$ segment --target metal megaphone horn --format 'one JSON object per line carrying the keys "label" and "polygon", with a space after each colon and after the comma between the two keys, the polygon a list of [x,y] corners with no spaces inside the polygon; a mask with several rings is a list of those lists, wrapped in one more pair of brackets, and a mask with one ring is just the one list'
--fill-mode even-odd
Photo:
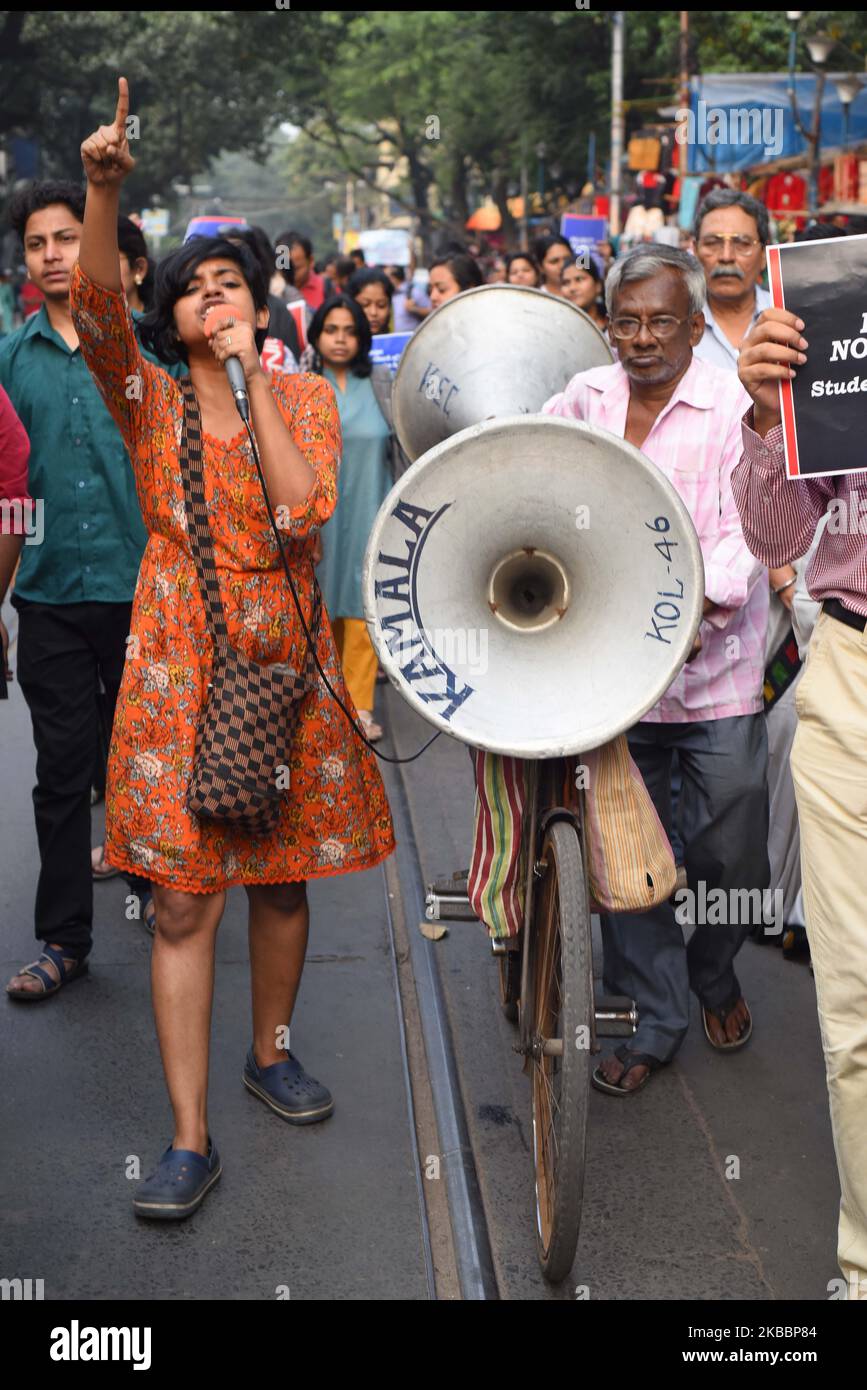
{"label": "metal megaphone horn", "polygon": [[629,728],[659,700],[689,655],[703,614],[704,574],[700,546],[690,516],[672,484],[639,450],[606,432],[577,421],[522,415],[482,422],[430,450],[400,478],[378,514],[368,543],[362,578],[365,615],[382,666],[401,695],[429,722],[472,746],[527,758],[549,758],[591,750]]}
{"label": "metal megaphone horn", "polygon": [[480,421],[508,414],[536,413],[549,397],[564,389],[574,375],[593,366],[609,365],[614,359],[606,341],[590,317],[567,300],[533,288],[498,284],[475,288],[455,296],[423,320],[401,356],[393,387],[394,428],[406,455],[412,461],[443,440]]}
{"label": "metal megaphone horn", "polygon": [[[702,616],[705,571],[692,519],[672,484],[637,448],[595,426],[536,413],[576,373],[612,357],[603,338],[586,315],[552,296],[516,287],[489,286],[457,296],[431,315],[407,346],[394,384],[394,417],[405,451],[426,450],[399,479],[380,509],[368,541],[362,577],[365,618],[381,664],[399,693],[430,723],[474,747],[533,760],[589,751],[625,731],[658,701],[690,653]],[[429,396],[420,381],[434,370],[440,386]]]}

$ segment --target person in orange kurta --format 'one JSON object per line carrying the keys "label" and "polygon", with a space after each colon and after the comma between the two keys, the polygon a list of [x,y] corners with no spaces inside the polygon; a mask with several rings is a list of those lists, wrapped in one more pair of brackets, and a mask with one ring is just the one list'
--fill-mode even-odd
{"label": "person in orange kurta", "polygon": [[[108,764],[105,856],[108,863],[146,875],[153,885],[156,917],[151,973],[155,1018],[175,1123],[174,1140],[133,1200],[140,1216],[174,1220],[191,1214],[221,1174],[221,1164],[207,1124],[207,1077],[216,934],[229,886],[243,885],[248,895],[254,1039],[243,1075],[249,1089],[290,1123],[309,1123],[331,1114],[333,1098],[288,1049],[288,1028],[304,962],[308,925],[305,880],[372,867],[393,851],[395,837],[377,764],[321,681],[305,699],[291,748],[291,781],[275,831],[255,838],[219,822],[198,820],[185,803],[212,663],[212,647],[187,531],[179,454],[183,408],[179,384],[141,356],[121,286],[116,238],[119,184],[133,166],[126,139],[127,83],[120,78],[116,121],[94,133],[81,147],[89,187],[79,259],[71,284],[72,313],[84,357],[128,447],[149,539],[140,570]],[[255,662],[303,664],[306,642],[282,567],[253,460],[223,365],[230,354],[242,361],[261,464],[305,618],[310,624],[318,530],[335,509],[341,436],[334,390],[319,376],[262,373],[256,341],[268,324],[267,285],[248,248],[213,238],[187,244],[158,267],[154,306],[142,328],[187,364],[202,416],[205,492],[221,596],[231,645]],[[325,609],[316,651],[331,684],[351,710]]]}

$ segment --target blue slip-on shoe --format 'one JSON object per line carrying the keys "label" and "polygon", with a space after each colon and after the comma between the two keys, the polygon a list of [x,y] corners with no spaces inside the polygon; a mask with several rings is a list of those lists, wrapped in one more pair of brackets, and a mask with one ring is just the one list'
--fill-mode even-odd
{"label": "blue slip-on shoe", "polygon": [[200,1204],[221,1175],[222,1165],[213,1141],[209,1135],[207,1157],[197,1152],[184,1149],[174,1150],[170,1144],[153,1172],[139,1187],[133,1203],[136,1215],[153,1219],[178,1220],[189,1216]]}
{"label": "blue slip-on shoe", "polygon": [[284,1061],[259,1069],[252,1045],[247,1057],[242,1079],[245,1086],[286,1121],[296,1124],[314,1123],[329,1116],[334,1108],[333,1098],[327,1088],[307,1074],[299,1061],[289,1050]]}

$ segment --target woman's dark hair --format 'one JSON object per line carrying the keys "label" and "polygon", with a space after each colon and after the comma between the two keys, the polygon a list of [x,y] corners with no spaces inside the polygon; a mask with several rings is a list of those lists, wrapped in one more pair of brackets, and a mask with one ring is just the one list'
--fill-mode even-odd
{"label": "woman's dark hair", "polygon": [[223,234],[227,239],[240,241],[248,245],[261,265],[266,282],[266,286],[270,284],[270,279],[276,269],[276,252],[263,228],[256,226],[250,226],[237,232],[227,230]]}
{"label": "woman's dark hair", "polygon": [[802,230],[794,232],[794,242],[803,242],[831,238],[843,237],[847,235],[845,230],[831,224],[813,223]]}
{"label": "woman's dark hair", "polygon": [[586,262],[575,259],[570,262],[565,263],[561,269],[560,275],[561,281],[566,271],[573,268],[577,268],[587,274],[598,284],[600,294],[604,289],[605,278],[601,273],[592,255],[587,254]]}
{"label": "woman's dark hair", "polygon": [[541,280],[541,273],[539,265],[532,253],[525,251],[518,250],[509,254],[505,260],[507,281],[512,264],[516,261],[522,260],[527,262],[535,272],[537,280],[537,287]]}
{"label": "woman's dark hair", "polygon": [[396,287],[385,272],[379,269],[365,267],[355,271],[350,278],[346,287],[347,294],[354,298],[366,287],[373,284],[379,284],[386,293],[390,303]]}
{"label": "woman's dark hair", "polygon": [[372,336],[368,321],[363,311],[354,298],[347,294],[339,294],[331,297],[323,303],[315,313],[307,331],[308,339],[315,351],[314,371],[321,374],[323,370],[322,360],[318,350],[318,343],[328,315],[335,308],[346,308],[352,315],[359,344],[358,354],[349,365],[349,370],[357,377],[368,377],[373,369],[369,356],[372,343]]}
{"label": "woman's dark hair", "polygon": [[535,238],[533,242],[533,253],[541,269],[547,252],[555,245],[562,245],[568,250],[571,259],[575,259],[572,247],[568,240],[560,235],[548,234]]}
{"label": "woman's dark hair", "polygon": [[70,181],[34,180],[13,194],[9,204],[8,215],[9,221],[23,242],[27,221],[32,214],[55,204],[66,205],[77,222],[84,223],[85,191],[83,187]]}
{"label": "woman's dark hair", "polygon": [[439,241],[434,249],[434,264],[440,264],[445,263],[446,259],[459,254],[464,255],[469,254],[468,247],[466,241],[450,238],[444,238]]}
{"label": "woman's dark hair", "polygon": [[144,259],[147,264],[147,270],[138,288],[139,295],[146,311],[151,307],[155,280],[153,263],[150,258],[144,234],[132,219],[124,216],[118,216],[118,247],[121,254],[125,255],[131,268],[138,259]]}
{"label": "woman's dark hair", "polygon": [[290,251],[293,245],[297,244],[301,246],[308,260],[313,256],[313,248],[311,240],[295,231],[290,230],[282,234],[278,239],[278,245],[285,245]]}
{"label": "woman's dark hair", "polygon": [[462,291],[482,285],[484,281],[481,270],[477,262],[469,255],[464,253],[436,257],[429,268],[431,272],[440,265],[444,265],[449,271]]}
{"label": "woman's dark hair", "polygon": [[[187,350],[177,334],[173,313],[174,306],[184,293],[200,265],[207,260],[220,259],[228,260],[237,265],[251,293],[255,309],[268,308],[268,286],[262,266],[247,241],[235,243],[223,237],[194,237],[157,264],[151,308],[139,324],[139,336],[144,346],[161,360],[172,366],[180,361],[188,364]],[[256,348],[261,352],[267,333],[267,328],[256,328],[255,335]]]}

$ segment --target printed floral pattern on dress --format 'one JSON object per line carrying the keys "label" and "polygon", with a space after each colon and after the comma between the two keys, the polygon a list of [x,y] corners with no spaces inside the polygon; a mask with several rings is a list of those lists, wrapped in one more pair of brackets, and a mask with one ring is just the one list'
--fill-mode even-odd
{"label": "printed floral pattern on dress", "polygon": [[[85,361],[128,447],[148,534],[133,605],[128,651],[112,733],[106,794],[106,860],[112,864],[184,891],[215,892],[232,885],[290,882],[372,867],[394,850],[394,836],[387,800],[374,755],[357,738],[320,680],[304,702],[290,749],[291,781],[275,831],[253,839],[224,824],[198,821],[185,804],[211,668],[212,648],[188,537],[179,459],[183,406],[178,383],[140,355],[124,297],[95,285],[77,265],[72,277],[71,306]],[[204,489],[230,643],[253,661],[302,663],[307,643],[288,588],[246,434],[227,442],[203,435]],[[341,437],[337,406],[331,386],[321,376],[274,373],[271,389],[296,444],[316,472],[315,484],[304,502],[280,515],[285,551],[307,624],[312,614],[314,535],[335,509]],[[316,651],[331,684],[352,711],[325,610]]]}

